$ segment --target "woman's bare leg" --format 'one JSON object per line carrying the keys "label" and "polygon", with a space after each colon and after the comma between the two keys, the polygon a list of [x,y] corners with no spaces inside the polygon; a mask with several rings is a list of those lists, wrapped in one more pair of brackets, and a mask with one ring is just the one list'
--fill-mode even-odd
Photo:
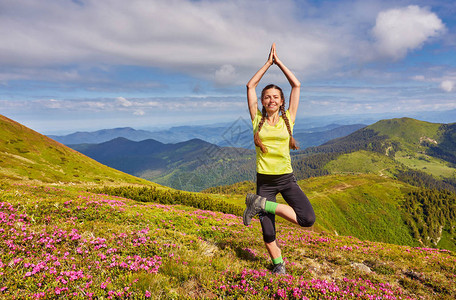
{"label": "woman's bare leg", "polygon": [[271,259],[275,259],[281,257],[281,251],[279,247],[278,246],[276,241],[274,241],[270,243],[265,243],[267,250],[271,258]]}
{"label": "woman's bare leg", "polygon": [[283,204],[278,204],[277,209],[276,207],[275,215],[277,215],[295,224],[298,224],[297,217],[295,212],[293,208],[287,205]]}

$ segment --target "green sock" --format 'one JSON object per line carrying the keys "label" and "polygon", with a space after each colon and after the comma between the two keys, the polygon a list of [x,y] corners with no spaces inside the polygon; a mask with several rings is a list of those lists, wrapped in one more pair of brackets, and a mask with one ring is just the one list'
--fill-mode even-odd
{"label": "green sock", "polygon": [[278,203],[270,201],[266,201],[265,206],[265,211],[269,213],[275,214],[277,206],[278,206]]}
{"label": "green sock", "polygon": [[281,263],[282,263],[284,262],[282,256],[279,257],[274,259],[273,257],[272,261],[274,265]]}

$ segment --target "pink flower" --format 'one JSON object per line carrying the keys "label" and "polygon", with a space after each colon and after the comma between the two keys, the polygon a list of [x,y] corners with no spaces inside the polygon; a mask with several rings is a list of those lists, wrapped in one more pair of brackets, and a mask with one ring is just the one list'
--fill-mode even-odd
{"label": "pink flower", "polygon": [[147,290],[146,289],[145,296],[147,298],[151,297],[151,293]]}

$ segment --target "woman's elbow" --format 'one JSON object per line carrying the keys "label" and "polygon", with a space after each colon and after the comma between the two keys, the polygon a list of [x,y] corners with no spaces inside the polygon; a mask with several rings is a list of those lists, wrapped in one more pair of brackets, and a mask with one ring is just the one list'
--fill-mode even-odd
{"label": "woman's elbow", "polygon": [[246,87],[249,91],[249,89],[253,89],[257,86],[256,85],[250,82],[249,81],[246,85]]}

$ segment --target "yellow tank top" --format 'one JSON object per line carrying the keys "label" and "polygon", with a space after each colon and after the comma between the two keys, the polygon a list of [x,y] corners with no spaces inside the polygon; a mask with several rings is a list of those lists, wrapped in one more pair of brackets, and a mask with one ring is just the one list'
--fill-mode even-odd
{"label": "yellow tank top", "polygon": [[[267,121],[265,121],[259,134],[261,140],[268,150],[268,153],[263,153],[259,147],[256,147],[256,165],[257,173],[271,175],[275,175],[288,174],[293,172],[291,162],[289,143],[290,137],[285,122],[281,116],[278,122],[275,126],[269,125]],[[262,113],[258,109],[256,115],[252,122],[254,134],[257,130],[262,117]],[[294,123],[292,123],[289,111],[287,109],[286,115],[290,121],[291,132],[293,132]]]}

